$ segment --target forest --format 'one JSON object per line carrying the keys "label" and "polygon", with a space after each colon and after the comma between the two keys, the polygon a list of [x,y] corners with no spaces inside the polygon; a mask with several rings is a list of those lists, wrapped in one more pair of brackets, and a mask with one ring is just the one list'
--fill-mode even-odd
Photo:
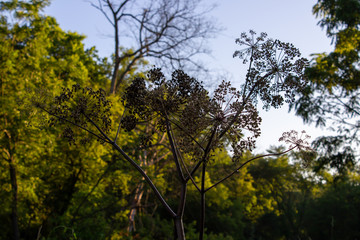
{"label": "forest", "polygon": [[[0,129],[0,239],[27,240],[175,239],[240,240],[360,240],[360,172],[358,154],[360,119],[358,94],[360,83],[360,0],[318,0],[311,10],[332,43],[333,50],[329,53],[314,53],[311,59],[305,59],[294,45],[251,30],[240,33],[234,44],[236,50],[233,55],[247,70],[241,86],[234,86],[226,79],[211,89],[205,83],[206,67],[196,61],[196,56],[205,52],[203,41],[220,31],[212,21],[208,10],[198,10],[198,0],[150,0],[146,2],[135,0],[106,0],[88,1],[92,6],[102,13],[113,28],[114,52],[107,58],[100,57],[96,47],[85,48],[83,35],[61,29],[54,17],[43,14],[43,10],[51,4],[51,0],[0,0]],[[318,137],[310,142],[306,131],[279,133],[281,145],[272,146],[262,154],[254,154],[256,140],[261,134],[260,108],[268,110],[288,106],[289,112],[316,126],[330,129],[334,135]],[[128,49],[123,34],[133,37],[134,47]]]}

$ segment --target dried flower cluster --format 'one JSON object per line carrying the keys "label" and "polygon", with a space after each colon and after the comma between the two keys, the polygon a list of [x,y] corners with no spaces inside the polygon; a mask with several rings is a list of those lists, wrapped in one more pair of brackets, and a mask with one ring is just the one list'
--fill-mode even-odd
{"label": "dried flower cluster", "polygon": [[288,132],[285,132],[281,135],[283,136],[279,138],[279,141],[282,141],[286,143],[286,144],[290,144],[290,148],[295,147],[299,150],[312,151],[312,150],[308,141],[306,140],[310,139],[310,136],[306,134],[305,130],[301,131],[300,137],[298,132],[294,130],[292,130]]}
{"label": "dried flower cluster", "polygon": [[258,114],[257,110],[251,101],[244,101],[240,92],[235,88],[231,86],[230,82],[223,81],[214,92],[214,95],[211,99],[212,111],[208,114],[211,116],[213,123],[217,125],[220,133],[226,133],[227,139],[230,140],[230,144],[233,152],[233,160],[238,160],[244,151],[251,150],[255,147],[255,138],[259,137],[261,132],[260,127],[261,119]]}
{"label": "dried flower cluster", "polygon": [[[232,146],[233,161],[237,161],[244,151],[251,150],[255,147],[255,140],[260,134],[260,127],[261,119],[256,108],[257,99],[261,99],[265,108],[282,106],[283,102],[293,101],[295,91],[302,87],[305,83],[304,68],[307,64],[307,60],[300,57],[300,52],[291,44],[282,42],[278,40],[267,39],[267,35],[263,33],[256,37],[255,31],[250,31],[250,36],[243,32],[236,42],[247,48],[235,52],[234,57],[242,58],[244,63],[248,63],[249,67],[245,82],[240,91],[231,86],[230,82],[223,81],[214,92],[212,96],[206,91],[201,82],[187,75],[181,70],[174,71],[170,79],[166,79],[160,68],[155,68],[149,71],[145,78],[135,78],[125,91],[122,100],[126,110],[120,126],[127,131],[131,131],[141,123],[150,123],[156,125],[156,130],[142,136],[144,145],[150,145],[153,133],[170,131],[169,125],[176,136],[177,144],[183,152],[189,153],[195,159],[202,155],[206,147],[210,150]],[[94,91],[89,88],[82,88],[78,85],[74,85],[71,89],[64,89],[62,93],[56,97],[49,112],[52,116],[49,121],[50,125],[58,123],[66,125],[63,134],[71,143],[75,143],[75,134],[70,125],[76,125],[84,129],[88,129],[90,125],[101,129],[105,133],[109,131],[111,126],[110,113],[111,104],[106,98],[103,90]],[[283,139],[301,149],[305,143],[302,139],[297,139],[294,131],[284,134]],[[104,139],[93,132],[87,131],[92,135]]]}
{"label": "dried flower cluster", "polygon": [[[51,108],[47,110],[51,116],[48,122],[50,126],[57,125],[64,125],[63,136],[65,138],[71,143],[75,143],[76,139],[76,135],[73,129],[74,125],[86,129],[90,129],[92,122],[99,126],[105,132],[109,132],[111,128],[111,121],[110,116],[111,102],[106,99],[105,91],[102,89],[95,91],[90,88],[82,88],[77,84],[70,89],[66,88],[63,89],[61,94],[55,97],[51,104]],[[90,140],[92,134],[87,135],[85,134],[81,134],[81,143]]]}
{"label": "dried flower cluster", "polygon": [[[156,68],[151,70],[147,75],[147,79],[137,78],[132,83],[126,90],[123,100],[128,111],[122,126],[128,131],[134,129],[139,122],[150,121],[156,121],[158,130],[162,131],[166,131],[166,122],[170,122],[176,126],[178,142],[183,151],[190,152],[194,158],[201,154],[201,149],[205,149],[200,143],[207,141],[211,131],[217,131],[211,148],[222,147],[216,136],[220,135],[220,138],[224,135],[233,148],[234,158],[238,157],[246,150],[250,150],[254,148],[255,140],[253,139],[260,135],[260,129],[259,127],[261,120],[256,109],[252,104],[251,101],[243,102],[241,96],[240,92],[233,88],[229,82],[222,82],[211,97],[199,81],[190,77],[182,71],[178,70],[173,73],[171,80],[166,80],[160,69]],[[194,140],[197,141],[198,145],[194,144]]]}
{"label": "dried flower cluster", "polygon": [[[303,131],[300,136],[296,131],[285,132],[279,140],[291,144],[289,150],[254,157],[235,164],[235,169],[214,183],[207,186],[207,165],[213,158],[215,150],[231,150],[232,161],[239,161],[243,153],[252,150],[255,146],[255,139],[260,136],[260,119],[256,105],[259,98],[264,104],[264,108],[279,107],[285,102],[294,101],[294,93],[305,85],[304,70],[308,60],[300,58],[300,52],[292,44],[270,39],[263,32],[258,37],[254,31],[250,31],[250,36],[244,33],[235,41],[246,48],[234,53],[234,57],[238,57],[250,65],[241,91],[233,87],[229,82],[223,81],[211,96],[199,81],[180,70],[174,71],[170,78],[166,78],[159,67],[150,70],[144,78],[135,78],[125,90],[122,96],[124,111],[119,124],[116,135],[113,139],[109,134],[111,126],[111,104],[103,90],[94,91],[90,88],[82,88],[76,84],[70,89],[66,88],[48,104],[37,101],[36,106],[49,113],[49,125],[60,125],[64,126],[62,136],[72,144],[79,140],[83,143],[95,136],[98,140],[108,143],[128,162],[140,173],[174,221],[176,233],[175,238],[185,239],[183,224],[182,220],[186,201],[187,184],[191,181],[200,194],[201,205],[200,232],[200,239],[203,239],[205,224],[205,193],[235,174],[247,164],[259,158],[284,154],[294,149],[310,150],[307,140],[309,136]],[[121,128],[130,131],[134,130],[139,141],[136,146],[147,151],[138,155],[139,159],[150,158],[148,148],[162,146],[168,141],[164,149],[170,152],[175,165],[180,187],[178,207],[176,211],[169,205],[150,177],[145,168],[140,164],[129,156],[126,148],[132,146],[118,146],[117,141]],[[86,131],[79,139],[74,127]],[[161,138],[158,144],[152,143]]]}
{"label": "dried flower cluster", "polygon": [[265,109],[272,107],[279,108],[284,102],[290,102],[294,100],[295,92],[304,86],[306,81],[304,73],[304,70],[308,63],[307,59],[301,57],[299,50],[289,43],[285,43],[278,40],[266,39],[267,35],[263,32],[257,38],[255,31],[250,31],[250,37],[246,33],[242,33],[240,38],[236,39],[236,43],[247,48],[236,51],[233,56],[242,59],[245,64],[249,61],[249,68],[246,81],[243,87],[243,91],[244,95],[249,94],[254,98],[259,97],[264,104]]}
{"label": "dried flower cluster", "polygon": [[[136,127],[136,124],[140,121],[158,120],[158,130],[165,131],[165,122],[175,118],[181,118],[182,124],[195,131],[200,127],[198,122],[204,117],[207,111],[209,101],[207,92],[200,83],[195,79],[190,77],[181,70],[173,72],[171,80],[166,80],[160,69],[154,68],[148,72],[147,79],[141,78],[136,78],[126,90],[123,101],[127,110],[127,116],[124,120],[124,128],[129,131]],[[191,118],[191,125],[185,122]]]}

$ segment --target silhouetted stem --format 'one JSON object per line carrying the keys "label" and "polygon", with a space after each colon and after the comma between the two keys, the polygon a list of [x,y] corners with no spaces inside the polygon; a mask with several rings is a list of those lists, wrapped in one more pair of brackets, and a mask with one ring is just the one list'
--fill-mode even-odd
{"label": "silhouetted stem", "polygon": [[160,201],[173,218],[174,217],[178,216],[176,214],[167,203],[152,181],[142,168],[124,152],[121,148],[104,133],[96,123],[92,121],[89,117],[84,114],[87,118],[98,130],[104,137],[104,138],[108,140],[113,147],[134,167],[144,178],[145,180],[149,185],[153,191],[155,195]]}
{"label": "silhouetted stem", "polygon": [[191,140],[195,142],[193,143],[196,143],[199,147],[201,149],[204,151],[205,151],[205,149],[195,138],[190,135],[192,134],[190,134],[178,124],[174,121],[168,120],[172,123],[177,127],[184,133],[189,137],[190,137]]}
{"label": "silhouetted stem", "polygon": [[240,108],[232,119],[229,123],[226,128],[221,131],[218,136],[218,139],[221,139],[229,130],[243,111],[250,98],[255,90],[257,86],[257,83],[261,82],[264,79],[268,77],[274,73],[271,71],[259,79],[254,85],[251,89],[249,93],[243,101],[242,104]]}
{"label": "silhouetted stem", "polygon": [[175,145],[174,139],[172,135],[172,131],[171,126],[168,120],[166,122],[166,128],[169,141],[173,155],[177,170],[179,177],[179,179],[182,183],[186,181],[185,180],[182,170],[179,160],[178,152],[177,151]]}
{"label": "silhouetted stem", "polygon": [[219,184],[223,182],[224,181],[229,178],[236,173],[243,167],[249,163],[257,159],[263,158],[266,157],[275,156],[279,156],[284,154],[296,148],[298,146],[295,146],[283,152],[279,153],[272,153],[258,156],[253,158],[246,161],[237,168],[231,173],[213,185],[205,190],[205,192],[206,192],[211,189],[215,187]]}
{"label": "silhouetted stem", "polygon": [[[214,127],[209,140],[204,152],[203,157],[196,165],[191,172],[191,176],[194,175],[194,174],[199,167],[200,167],[201,163],[203,163],[206,159],[211,149],[212,142],[214,138],[217,131],[217,127]],[[186,181],[190,180],[189,179],[189,177],[187,177]]]}
{"label": "silhouetted stem", "polygon": [[201,181],[201,207],[200,212],[201,210],[200,222],[199,239],[199,240],[203,240],[204,235],[205,223],[205,186],[205,180],[206,166],[206,162],[203,162],[202,172]]}
{"label": "silhouetted stem", "polygon": [[78,127],[83,130],[86,131],[91,134],[105,142],[109,143],[111,142],[103,138],[97,134],[93,132],[92,131],[85,128],[80,125],[73,122],[67,119],[62,117],[55,114],[53,114],[45,109],[39,106],[36,106],[39,108],[44,111],[50,115],[55,117],[59,119],[67,122],[77,127]]}
{"label": "silhouetted stem", "polygon": [[174,219],[174,223],[176,236],[176,239],[183,240],[185,240],[185,234],[183,222],[183,216],[185,208],[186,200],[187,189],[187,185],[185,181],[184,183],[181,184],[180,198],[179,207],[178,205],[177,215]]}
{"label": "silhouetted stem", "polygon": [[186,172],[187,172],[188,176],[198,191],[201,192],[201,191],[200,189],[191,175],[188,169],[185,164],[185,162],[181,159],[183,165]]}
{"label": "silhouetted stem", "polygon": [[244,100],[245,99],[245,95],[247,86],[249,81],[249,75],[248,75],[250,72],[252,66],[253,60],[253,48],[251,51],[251,54],[249,66],[247,72],[245,83],[244,90],[243,88],[243,92],[242,96]]}

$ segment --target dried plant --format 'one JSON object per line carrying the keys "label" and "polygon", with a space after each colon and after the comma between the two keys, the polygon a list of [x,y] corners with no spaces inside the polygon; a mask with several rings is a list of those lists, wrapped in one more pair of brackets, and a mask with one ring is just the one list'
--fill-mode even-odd
{"label": "dried plant", "polygon": [[[61,124],[65,125],[63,136],[73,144],[76,140],[74,125],[87,131],[89,136],[96,137],[105,143],[109,143],[134,167],[138,170],[173,219],[176,231],[174,237],[178,239],[185,239],[185,235],[182,221],[186,200],[186,191],[189,181],[194,184],[201,197],[201,210],[200,239],[203,239],[205,214],[205,193],[232,176],[247,164],[259,158],[284,154],[294,149],[305,150],[310,150],[307,142],[308,137],[303,131],[299,137],[296,131],[285,132],[280,140],[290,144],[288,149],[280,153],[272,153],[248,159],[242,159],[243,152],[254,150],[256,137],[260,136],[260,125],[261,121],[257,109],[258,100],[262,101],[266,110],[271,107],[278,108],[285,102],[293,101],[295,91],[305,85],[304,69],[307,65],[307,60],[300,57],[300,52],[291,44],[276,40],[268,39],[266,34],[262,33],[257,37],[255,31],[250,31],[248,36],[245,32],[235,42],[246,48],[235,52],[234,57],[238,57],[249,66],[245,81],[240,90],[231,86],[230,82],[223,81],[211,95],[197,79],[189,76],[181,70],[174,71],[170,79],[167,79],[159,68],[155,68],[149,71],[145,78],[136,78],[126,89],[122,99],[125,110],[115,138],[111,140],[109,133],[111,125],[110,116],[111,103],[107,100],[102,90],[96,91],[74,85],[72,89],[64,89],[62,93],[54,99],[49,108],[41,107],[50,114],[50,125]],[[131,132],[141,124],[155,124],[155,130],[146,135],[142,136],[142,146],[150,146],[152,135],[159,133],[167,135],[169,148],[175,165],[180,187],[179,191],[180,195],[176,211],[168,205],[163,196],[140,165],[126,154],[122,147],[117,145],[116,141],[121,128]],[[231,147],[233,160],[236,165],[235,170],[209,187],[205,188],[205,174],[213,152],[217,149],[227,149]],[[195,182],[194,177],[199,172],[201,182]]]}

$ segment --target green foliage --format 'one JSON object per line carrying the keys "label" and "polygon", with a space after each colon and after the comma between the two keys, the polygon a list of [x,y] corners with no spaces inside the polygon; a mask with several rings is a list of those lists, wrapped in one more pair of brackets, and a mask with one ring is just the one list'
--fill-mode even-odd
{"label": "green foliage", "polygon": [[[1,91],[0,102],[1,106],[1,134],[0,138],[1,152],[1,173],[0,177],[1,185],[1,220],[3,239],[10,239],[12,235],[10,216],[17,211],[18,221],[20,229],[20,236],[27,239],[35,239],[41,227],[41,235],[49,235],[50,231],[60,225],[67,226],[69,222],[69,210],[72,206],[74,197],[82,197],[76,193],[87,190],[88,184],[85,189],[79,182],[94,184],[96,177],[105,166],[100,158],[101,154],[107,154],[99,145],[86,148],[79,147],[75,148],[59,141],[60,132],[56,130],[38,129],[43,127],[42,119],[33,117],[34,109],[30,108],[29,93],[35,91],[36,98],[43,100],[46,96],[43,89],[51,89],[55,92],[64,87],[68,87],[76,83],[98,86],[105,86],[108,72],[108,63],[97,56],[94,48],[85,51],[82,41],[84,37],[75,33],[67,33],[61,30],[55,20],[50,17],[41,16],[38,11],[47,4],[47,1],[13,1],[1,3],[0,59]],[[9,176],[9,169],[14,169],[13,175]],[[16,200],[13,194],[17,194]]]}
{"label": "green foliage", "polygon": [[[259,206],[264,206],[255,224],[256,234],[259,238],[272,239],[280,239],[305,238],[304,227],[305,222],[304,217],[307,211],[307,205],[312,196],[311,190],[314,186],[310,179],[308,180],[304,178],[302,171],[297,164],[293,165],[289,163],[289,159],[285,156],[281,156],[276,159],[262,159],[250,166],[249,172],[253,177]],[[281,149],[275,149],[272,151],[278,151]]]}
{"label": "green foliage", "polygon": [[[50,114],[49,126],[65,125],[62,136],[72,144],[84,145],[87,141],[87,134],[77,143],[73,128],[77,127],[98,138],[101,142],[111,144],[117,152],[139,172],[146,181],[151,190],[167,212],[174,219],[175,237],[184,239],[183,216],[186,201],[187,185],[190,181],[200,194],[200,210],[199,229],[200,239],[204,239],[205,211],[206,206],[232,206],[228,189],[220,184],[256,158],[248,159],[240,159],[245,152],[253,149],[255,140],[260,134],[259,125],[261,120],[255,106],[258,96],[264,103],[266,108],[276,107],[293,100],[294,91],[302,87],[305,81],[303,71],[307,63],[306,59],[300,58],[300,52],[290,44],[266,38],[263,33],[255,44],[252,40],[256,34],[251,30],[252,39],[244,33],[237,42],[241,45],[250,46],[251,51],[238,51],[233,55],[242,58],[250,57],[249,70],[242,90],[238,91],[225,81],[214,92],[213,97],[209,95],[200,82],[180,70],[174,71],[169,81],[158,68],[151,69],[145,78],[136,78],[125,90],[122,100],[124,109],[114,138],[111,129],[111,102],[107,100],[103,90],[95,91],[90,88],[82,88],[78,85],[73,85],[72,89],[65,88],[50,101],[34,100],[35,106]],[[180,198],[177,203],[178,210],[174,211],[168,203],[170,200],[159,191],[160,186],[166,191],[167,184],[162,180],[163,170],[154,171],[158,165],[151,153],[166,150],[171,149],[171,157],[164,160],[172,160],[174,164],[166,164],[171,173],[177,176],[176,182],[170,182],[177,187],[180,180],[180,190],[172,190],[173,194],[180,193]],[[229,144],[232,148],[233,170],[216,179],[217,174],[210,175],[206,166],[219,160],[215,151],[226,151]],[[130,146],[118,146],[117,139],[123,127],[130,134],[139,133],[138,139],[127,154],[124,150]],[[129,229],[134,229],[134,218],[135,210],[144,193],[142,183],[136,187],[133,206],[129,214]],[[299,139],[295,132],[285,133],[281,139],[293,145],[288,151],[295,148],[302,149],[306,143],[303,139]],[[72,221],[79,215],[79,209],[84,204],[82,200],[76,209]],[[236,222],[227,222],[225,217],[220,217],[225,225],[236,225]],[[205,203],[205,193],[210,190],[208,197],[212,200]],[[237,209],[237,216],[242,216],[241,207]],[[196,173],[201,165],[202,171],[200,175]],[[280,155],[286,152],[270,154],[271,155]],[[89,194],[83,199],[94,197]],[[162,141],[166,136],[168,143]],[[163,233],[167,228],[158,230]],[[89,192],[93,194],[94,188]]]}
{"label": "green foliage", "polygon": [[354,165],[357,161],[356,152],[353,145],[359,143],[358,131],[359,125],[359,97],[360,75],[359,68],[360,36],[359,29],[360,23],[359,12],[360,6],[359,1],[347,0],[319,0],[314,7],[314,14],[321,19],[318,24],[322,27],[326,27],[328,36],[332,37],[335,44],[333,51],[328,54],[314,54],[314,58],[310,67],[306,70],[306,74],[310,80],[308,85],[298,93],[298,98],[296,102],[290,105],[290,109],[295,109],[297,115],[301,116],[305,122],[310,123],[315,122],[316,126],[325,127],[337,132],[336,136],[330,137],[321,137],[312,144],[319,153],[319,165],[316,167],[334,168],[339,174],[346,174],[347,170],[351,170]]}
{"label": "green foliage", "polygon": [[326,28],[328,36],[332,36],[336,34],[337,31],[346,28],[358,28],[360,21],[360,3],[356,0],[318,0],[317,4],[315,4],[313,8],[313,12],[317,17],[322,19],[319,22],[319,24],[322,28]]}
{"label": "green foliage", "polygon": [[[266,105],[276,107],[293,98],[293,90],[303,87],[303,73],[301,69],[307,63],[293,46],[279,41],[267,40],[265,34],[255,37],[255,33],[244,34],[236,41],[247,49],[238,51],[235,55],[254,64],[240,92],[224,81],[211,96],[197,80],[178,70],[168,79],[156,68],[146,75],[138,71],[138,66],[133,64],[125,85],[117,86],[121,96],[106,96],[109,89],[109,62],[98,57],[94,47],[84,51],[83,36],[62,30],[53,18],[42,16],[39,11],[50,2],[44,0],[18,1],[1,1],[0,38],[0,78],[1,84],[0,109],[0,239],[11,239],[14,235],[12,216],[16,213],[21,239],[166,239],[174,233],[173,221],[144,180],[120,155],[104,144],[108,139],[99,137],[102,141],[89,141],[97,130],[92,121],[117,142],[152,179],[171,207],[179,205],[179,177],[166,133],[168,129],[167,120],[173,126],[172,133],[182,155],[181,164],[193,167],[204,149],[204,139],[208,138],[214,125],[217,130],[209,154],[205,155],[206,171],[203,176],[205,190],[217,183],[240,165],[255,157],[250,152],[254,140],[259,134],[259,118],[256,107],[256,93]],[[206,193],[206,228],[205,239],[328,239],[349,239],[360,238],[357,228],[358,214],[359,175],[355,171],[343,178],[335,178],[323,169],[315,175],[305,172],[296,160],[292,165],[286,156],[275,158],[268,158],[245,165],[231,177]],[[318,62],[320,70],[324,72],[330,61],[335,73],[346,64],[340,56],[348,56],[352,62],[357,61],[357,29],[339,33],[337,56]],[[185,229],[188,239],[198,239],[201,206],[198,188],[188,180],[188,193],[184,213]],[[333,88],[339,84],[346,89],[346,94],[353,94],[356,84],[337,77],[329,79],[325,88],[329,93],[336,92]],[[350,166],[353,160],[350,149],[344,147],[344,155],[340,154],[332,167]],[[300,148],[304,144],[290,131],[284,135],[285,140]],[[332,139],[328,152],[339,152],[342,140]],[[40,114],[30,107],[34,102],[37,107],[45,109],[53,116]],[[202,174],[195,173],[192,180],[198,184],[202,181]],[[121,121],[120,135],[112,123]],[[137,210],[132,223],[129,215],[133,209]],[[233,154],[228,153],[228,144],[232,142]],[[74,126],[74,124],[87,129],[87,133]],[[305,156],[303,152],[295,156],[301,159]],[[280,149],[272,149],[272,153],[280,153]],[[128,66],[130,57],[121,66]],[[243,138],[250,131],[252,138]],[[353,106],[358,105],[354,94]],[[62,141],[65,136],[72,144]],[[130,233],[129,228],[133,223],[135,227]],[[252,99],[246,105],[244,98]],[[49,124],[57,128],[44,128]],[[133,50],[123,50],[126,55]],[[222,133],[223,140],[216,139]],[[347,112],[354,113],[354,107]],[[90,86],[82,89],[79,85]]]}
{"label": "green foliage", "polygon": [[325,190],[323,194],[318,198],[311,200],[309,208],[306,215],[306,228],[309,236],[313,239],[354,239],[359,238],[360,232],[357,226],[360,220],[359,217],[360,216],[358,207],[360,203],[359,200],[360,189],[358,184],[354,184],[348,181],[345,181],[334,185]]}

